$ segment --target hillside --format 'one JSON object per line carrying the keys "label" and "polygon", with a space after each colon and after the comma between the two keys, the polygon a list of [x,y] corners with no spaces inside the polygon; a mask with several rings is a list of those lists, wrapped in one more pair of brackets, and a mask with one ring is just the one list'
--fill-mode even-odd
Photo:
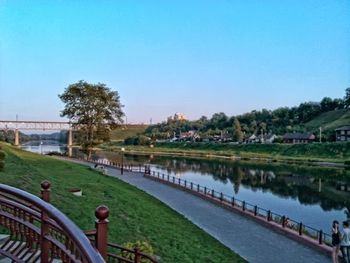
{"label": "hillside", "polygon": [[321,126],[323,130],[333,130],[339,127],[347,125],[350,125],[350,111],[340,110],[333,110],[335,111],[331,111],[323,113],[322,113],[310,121],[304,124],[307,130],[312,130],[317,129]]}
{"label": "hillside", "polygon": [[127,138],[130,137],[135,136],[144,132],[148,126],[149,125],[134,125],[130,124],[132,125],[125,125],[118,127],[115,129],[111,131],[111,140],[114,141],[122,141]]}

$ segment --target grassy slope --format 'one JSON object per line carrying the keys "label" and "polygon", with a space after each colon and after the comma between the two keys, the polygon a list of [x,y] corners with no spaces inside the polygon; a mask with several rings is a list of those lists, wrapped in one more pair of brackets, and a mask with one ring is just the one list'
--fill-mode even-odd
{"label": "grassy slope", "polygon": [[143,133],[148,126],[149,125],[127,125],[126,127],[123,125],[111,131],[111,140],[114,141],[121,141],[129,137],[135,136],[135,135]]}
{"label": "grassy slope", "polygon": [[332,111],[324,113],[318,116],[312,120],[305,124],[305,127],[310,130],[315,129],[319,129],[317,128],[321,127],[325,130],[333,130],[339,127],[347,125],[350,125],[350,111],[338,110],[334,110],[336,111]]}
{"label": "grassy slope", "polygon": [[[156,254],[160,256],[163,262],[244,262],[241,258],[183,217],[151,196],[117,179],[100,175],[84,166],[57,160],[23,151],[0,143],[7,154],[5,170],[0,173],[0,182],[24,189],[34,194],[38,194],[40,181],[47,179],[52,182],[52,203],[65,213],[83,229],[92,229],[94,225],[94,209],[101,204],[107,205],[110,209],[109,237],[111,241],[122,243],[127,241],[148,240],[155,249]],[[84,197],[76,197],[65,190],[71,187],[78,187],[83,189]]]}

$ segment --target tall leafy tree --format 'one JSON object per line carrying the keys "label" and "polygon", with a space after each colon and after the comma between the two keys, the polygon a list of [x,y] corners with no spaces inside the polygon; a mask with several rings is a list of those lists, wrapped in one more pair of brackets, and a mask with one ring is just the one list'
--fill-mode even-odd
{"label": "tall leafy tree", "polygon": [[346,89],[345,92],[346,93],[344,99],[345,108],[349,109],[350,107],[350,87]]}
{"label": "tall leafy tree", "polygon": [[82,80],[77,83],[69,85],[59,97],[65,105],[64,109],[60,112],[62,117],[68,117],[71,121],[81,132],[84,138],[82,145],[84,150],[90,155],[92,147],[103,141],[109,140],[109,132],[112,127],[123,122],[122,118],[124,114],[122,110],[123,105],[120,102],[120,98],[117,91],[113,91],[104,84],[100,83],[96,84],[91,84]]}
{"label": "tall leafy tree", "polygon": [[233,140],[236,141],[241,142],[243,139],[243,135],[240,124],[239,120],[236,118],[234,118],[233,127]]}

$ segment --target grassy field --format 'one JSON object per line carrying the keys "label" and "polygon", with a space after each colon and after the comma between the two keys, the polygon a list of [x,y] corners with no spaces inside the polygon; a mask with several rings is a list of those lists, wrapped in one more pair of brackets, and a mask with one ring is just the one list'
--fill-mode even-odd
{"label": "grassy field", "polygon": [[[238,145],[215,143],[202,143],[179,142],[175,143],[157,143],[153,149],[146,146],[126,146],[126,150],[132,152],[142,152],[159,153],[183,155],[203,156],[212,157],[225,157],[230,158],[233,156],[251,159],[258,158],[267,158],[276,161],[284,161],[317,162],[317,161],[326,162],[343,163],[350,160],[350,142],[346,143],[330,143],[294,144],[244,144]],[[119,151],[121,145],[112,143],[103,147],[104,150]]]}
{"label": "grassy field", "polygon": [[[179,214],[156,199],[141,191],[117,179],[100,175],[99,173],[90,170],[85,166],[58,160],[34,154],[0,143],[6,153],[5,169],[0,172],[1,183],[8,184],[25,190],[37,195],[40,190],[40,182],[45,179],[52,182],[52,203],[64,212],[78,225],[83,229],[92,229],[94,225],[94,209],[101,204],[107,205],[110,209],[109,239],[114,242],[123,243],[129,241],[146,240],[152,245],[162,262],[245,262],[241,258]],[[67,188],[77,187],[83,189],[83,197],[77,197],[67,192]]]}
{"label": "grassy field", "polygon": [[142,134],[148,126],[149,125],[123,125],[111,131],[111,140],[114,141],[122,141],[127,138],[130,137],[135,136],[139,134]]}
{"label": "grassy field", "polygon": [[350,124],[350,111],[340,110],[334,110],[336,111],[331,111],[323,113],[318,116],[305,124],[305,126],[308,130],[317,129],[321,126],[323,130],[330,130],[334,131],[337,128]]}

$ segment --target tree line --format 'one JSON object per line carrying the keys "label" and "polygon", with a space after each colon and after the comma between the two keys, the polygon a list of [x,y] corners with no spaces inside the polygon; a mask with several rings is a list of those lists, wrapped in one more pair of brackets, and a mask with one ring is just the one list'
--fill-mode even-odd
{"label": "tree line", "polygon": [[[338,98],[333,99],[329,97],[325,97],[319,102],[302,102],[299,106],[289,107],[281,107],[274,110],[269,110],[265,109],[259,110],[254,110],[250,112],[235,116],[228,116],[222,112],[213,114],[211,118],[203,116],[197,120],[192,121],[188,120],[175,120],[171,118],[164,122],[155,125],[149,126],[146,130],[144,135],[154,139],[168,139],[178,134],[192,130],[197,132],[203,137],[208,137],[223,134],[227,134],[231,136],[234,141],[242,141],[245,136],[263,134],[273,134],[282,135],[287,132],[306,132],[304,124],[316,117],[322,113],[337,110],[349,110],[350,106],[350,88],[346,88],[344,99]],[[323,139],[329,140],[333,140],[333,131],[325,131]]]}

